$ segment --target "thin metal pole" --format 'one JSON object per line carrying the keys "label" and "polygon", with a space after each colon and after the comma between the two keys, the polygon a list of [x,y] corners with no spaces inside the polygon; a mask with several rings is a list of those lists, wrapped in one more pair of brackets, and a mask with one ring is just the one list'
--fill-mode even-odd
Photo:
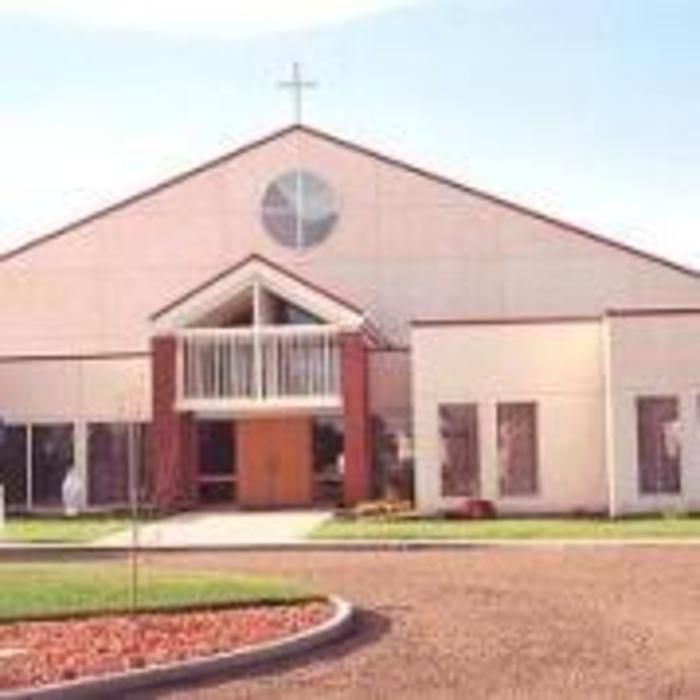
{"label": "thin metal pole", "polygon": [[130,609],[133,615],[137,612],[139,600],[138,598],[139,576],[139,488],[135,454],[135,434],[136,424],[130,421],[127,425],[127,459],[129,479],[131,526],[130,569]]}

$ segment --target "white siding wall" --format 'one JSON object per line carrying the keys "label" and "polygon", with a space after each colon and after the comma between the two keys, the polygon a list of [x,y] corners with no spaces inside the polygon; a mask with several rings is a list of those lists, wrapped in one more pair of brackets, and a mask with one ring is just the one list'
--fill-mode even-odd
{"label": "white siding wall", "polygon": [[[634,317],[611,317],[606,321],[608,337],[609,395],[611,437],[610,450],[612,494],[614,510],[619,513],[654,511],[679,508],[700,509],[700,426],[697,401],[700,396],[700,314]],[[682,491],[679,495],[640,495],[638,490],[636,397],[657,395],[678,396],[682,429],[681,477]]]}
{"label": "white siding wall", "polygon": [[[426,326],[414,328],[412,381],[416,443],[416,489],[419,508],[428,510],[447,505],[451,501],[441,496],[440,461],[440,441],[438,431],[438,406],[442,403],[474,402],[478,403],[483,497],[494,500],[502,512],[553,512],[578,510],[599,511],[607,508],[607,484],[605,466],[605,439],[603,361],[600,322],[551,323],[549,324]],[[518,498],[500,498],[498,492],[496,429],[496,403],[506,401],[536,401],[538,406],[539,492],[536,496]]]}

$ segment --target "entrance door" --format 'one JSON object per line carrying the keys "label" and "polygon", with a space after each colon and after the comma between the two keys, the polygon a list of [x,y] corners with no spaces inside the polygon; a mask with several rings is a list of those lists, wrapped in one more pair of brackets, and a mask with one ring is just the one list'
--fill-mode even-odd
{"label": "entrance door", "polygon": [[237,422],[238,501],[241,505],[251,507],[269,507],[310,505],[312,501],[312,423],[310,417],[286,417],[265,419],[244,419]]}

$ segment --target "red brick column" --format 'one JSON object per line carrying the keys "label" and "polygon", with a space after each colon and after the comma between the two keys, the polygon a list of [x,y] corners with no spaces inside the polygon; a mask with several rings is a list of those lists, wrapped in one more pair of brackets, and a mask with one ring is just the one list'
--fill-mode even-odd
{"label": "red brick column", "polygon": [[341,338],[341,362],[344,423],[344,451],[345,467],[343,485],[343,497],[345,506],[351,506],[370,497],[370,472],[371,468],[369,408],[368,401],[368,365],[367,350],[362,333],[346,333]]}
{"label": "red brick column", "polygon": [[177,412],[175,407],[176,397],[176,339],[171,336],[163,336],[152,339],[152,393],[153,411],[151,437],[152,436],[153,497],[155,506],[163,510],[172,510],[190,506],[195,502],[196,477],[194,462],[194,421],[190,415]]}

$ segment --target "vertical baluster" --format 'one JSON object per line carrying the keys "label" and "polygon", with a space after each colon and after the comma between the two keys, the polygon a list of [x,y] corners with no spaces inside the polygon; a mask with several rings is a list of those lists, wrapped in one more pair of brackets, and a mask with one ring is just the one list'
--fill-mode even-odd
{"label": "vertical baluster", "polygon": [[309,339],[300,334],[299,337],[299,345],[301,346],[302,368],[304,379],[304,395],[307,396],[312,392],[313,387],[311,381],[311,365],[309,361],[311,357],[309,353],[310,348]]}
{"label": "vertical baluster", "polygon": [[280,391],[280,395],[285,396],[289,394],[288,368],[289,368],[288,338],[284,336],[280,336],[280,368],[282,381]]}
{"label": "vertical baluster", "polygon": [[265,390],[265,395],[268,399],[274,397],[274,389],[272,379],[271,354],[275,336],[266,331],[262,337],[262,352],[263,374],[263,378]]}
{"label": "vertical baluster", "polygon": [[332,337],[329,331],[324,337],[323,356],[323,391],[324,395],[328,395],[331,393],[330,388],[329,357],[330,359],[330,345]]}
{"label": "vertical baluster", "polygon": [[220,379],[220,389],[222,398],[228,398],[229,394],[228,385],[230,373],[230,363],[229,342],[229,338],[224,335],[221,339],[221,359],[222,365]]}
{"label": "vertical baluster", "polygon": [[247,375],[245,348],[240,337],[236,336],[233,340],[235,362],[234,365],[234,370],[236,378],[235,383],[235,391],[236,397],[242,397],[246,395],[245,384],[248,374]]}
{"label": "vertical baluster", "polygon": [[224,339],[217,336],[216,341],[216,397],[220,399],[224,394],[223,389],[224,383],[223,379],[224,363]]}
{"label": "vertical baluster", "polygon": [[194,380],[195,394],[196,398],[202,398],[202,382],[201,375],[202,355],[201,344],[197,342],[195,338],[191,338],[191,346],[193,354],[194,370]]}
{"label": "vertical baluster", "polygon": [[338,344],[338,338],[334,333],[330,339],[329,352],[329,394],[337,394],[339,390],[338,387],[338,382],[336,374],[336,360]]}
{"label": "vertical baluster", "polygon": [[274,347],[272,360],[274,371],[273,378],[274,376],[274,389],[276,398],[280,396],[280,381],[279,366],[280,344],[280,339],[279,335],[275,335],[273,349]]}
{"label": "vertical baluster", "polygon": [[227,396],[231,399],[235,396],[235,389],[234,389],[236,377],[236,367],[234,363],[236,356],[234,351],[235,347],[233,343],[233,338],[229,338],[227,343],[228,353],[228,382],[227,386],[228,392]]}

